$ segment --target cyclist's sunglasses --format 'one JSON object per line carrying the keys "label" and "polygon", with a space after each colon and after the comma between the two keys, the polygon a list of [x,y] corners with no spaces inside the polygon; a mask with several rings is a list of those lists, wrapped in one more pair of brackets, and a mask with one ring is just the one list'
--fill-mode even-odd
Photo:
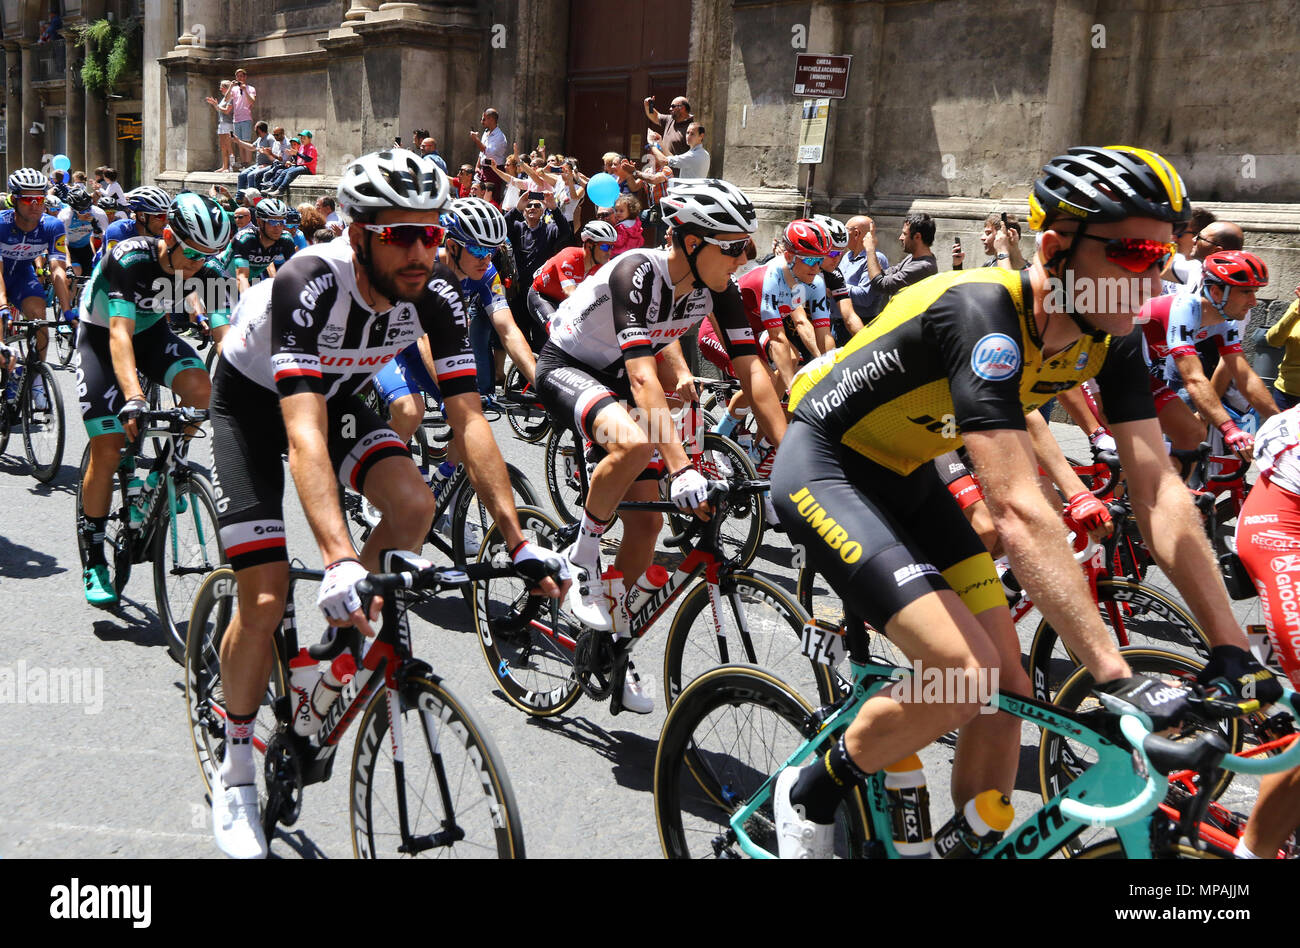
{"label": "cyclist's sunglasses", "polygon": [[718,247],[722,254],[729,257],[738,257],[744,254],[749,244],[749,237],[733,240],[722,240],[706,236],[702,236],[703,241]]}
{"label": "cyclist's sunglasses", "polygon": [[465,244],[462,248],[473,257],[480,260],[487,259],[493,256],[496,251],[497,247],[484,246],[469,244]]}
{"label": "cyclist's sunglasses", "polygon": [[21,203],[28,204],[39,204],[45,202],[46,198],[44,195],[35,195],[33,196],[15,196],[15,200]]}
{"label": "cyclist's sunglasses", "polygon": [[436,225],[412,224],[380,225],[364,224],[362,229],[377,234],[382,243],[398,246],[404,248],[411,248],[418,240],[425,249],[436,248],[443,238],[444,229]]}
{"label": "cyclist's sunglasses", "polygon": [[806,266],[820,266],[824,258],[821,256],[795,256],[795,261],[803,264]]}
{"label": "cyclist's sunglasses", "polygon": [[836,259],[840,257],[843,252],[842,250],[832,250],[827,253],[827,257],[831,259]]}
{"label": "cyclist's sunglasses", "polygon": [[1171,255],[1177,251],[1175,243],[1133,238],[1109,238],[1085,233],[1076,235],[1103,243],[1106,259],[1134,273],[1142,273],[1153,266],[1164,267]]}
{"label": "cyclist's sunglasses", "polygon": [[601,251],[606,252],[610,252],[615,244],[612,243],[600,243],[596,245]]}
{"label": "cyclist's sunglasses", "polygon": [[268,226],[284,226],[285,223],[285,219],[263,219],[262,223]]}
{"label": "cyclist's sunglasses", "polygon": [[180,247],[185,258],[192,261],[206,261],[218,255],[219,251],[215,252],[206,252],[200,251],[191,247],[178,237],[176,237],[177,243]]}

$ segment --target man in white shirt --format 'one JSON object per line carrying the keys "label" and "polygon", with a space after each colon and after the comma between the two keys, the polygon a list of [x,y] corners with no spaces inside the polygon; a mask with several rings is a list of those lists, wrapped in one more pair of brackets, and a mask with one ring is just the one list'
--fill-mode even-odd
{"label": "man in white shirt", "polygon": [[661,167],[665,164],[673,169],[674,176],[682,178],[701,178],[708,177],[710,162],[710,155],[703,145],[705,130],[699,122],[691,122],[687,128],[686,141],[689,147],[687,151],[681,154],[665,154],[661,148],[662,142],[657,139],[649,148]]}
{"label": "man in white shirt", "polygon": [[484,189],[485,193],[494,204],[500,205],[501,184],[494,175],[483,173],[483,165],[490,163],[498,167],[504,164],[507,151],[507,142],[503,131],[498,127],[499,114],[494,108],[488,108],[483,111],[482,120],[484,129],[481,134],[471,131],[471,137],[480,152],[479,165],[475,176]]}

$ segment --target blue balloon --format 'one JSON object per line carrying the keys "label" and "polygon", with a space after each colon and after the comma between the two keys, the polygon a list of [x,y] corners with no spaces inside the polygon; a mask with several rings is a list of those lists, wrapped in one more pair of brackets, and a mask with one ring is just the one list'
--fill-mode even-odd
{"label": "blue balloon", "polygon": [[599,207],[612,207],[619,196],[620,190],[617,178],[607,173],[600,173],[591,177],[588,184],[587,193],[591,200]]}
{"label": "blue balloon", "polygon": [[52,169],[66,172],[71,169],[71,161],[68,156],[62,154],[54,156],[52,160]]}

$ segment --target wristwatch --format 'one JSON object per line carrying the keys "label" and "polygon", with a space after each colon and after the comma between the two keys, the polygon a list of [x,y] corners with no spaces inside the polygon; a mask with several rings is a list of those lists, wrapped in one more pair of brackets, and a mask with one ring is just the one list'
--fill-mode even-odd
{"label": "wristwatch", "polygon": [[1010,254],[1004,252],[996,254],[996,259],[999,260],[1008,259]]}

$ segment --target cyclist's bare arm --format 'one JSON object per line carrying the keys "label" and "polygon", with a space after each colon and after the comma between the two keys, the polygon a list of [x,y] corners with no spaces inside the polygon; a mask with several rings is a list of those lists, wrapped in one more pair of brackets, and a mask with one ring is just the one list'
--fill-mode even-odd
{"label": "cyclist's bare arm", "polygon": [[824,354],[831,351],[835,346],[834,340],[831,328],[829,324],[822,326],[814,326],[814,332],[818,346],[817,350],[815,350],[817,354]]}
{"label": "cyclist's bare arm", "polygon": [[[680,341],[669,344],[656,355],[660,364],[660,380],[666,394],[670,393],[683,401],[698,401],[698,394],[694,382],[694,374],[686,361]],[[671,391],[668,386],[670,382],[672,386]]]}
{"label": "cyclist's bare arm", "polygon": [[530,384],[535,383],[535,358],[527,341],[517,326],[509,308],[503,307],[493,311],[489,317],[504,347],[514,364],[519,368]]}
{"label": "cyclist's bare arm", "polygon": [[791,315],[791,320],[797,336],[809,353],[817,354],[821,352],[815,329],[804,307],[795,307]]}
{"label": "cyclist's bare arm", "polygon": [[1097,416],[1092,410],[1081,386],[1076,387],[1057,393],[1057,399],[1073,421],[1085,434],[1090,436],[1099,427],[1105,424],[1104,419]]}
{"label": "cyclist's bare arm", "polygon": [[1211,383],[1205,376],[1199,356],[1193,354],[1175,357],[1175,363],[1184,381],[1196,409],[1203,419],[1218,428],[1230,419]]}
{"label": "cyclist's bare arm", "polygon": [[1248,400],[1263,420],[1278,412],[1277,406],[1264,383],[1254,371],[1243,353],[1235,352],[1222,354],[1219,367],[1226,366],[1226,371],[1230,372],[1236,383],[1237,388]]}
{"label": "cyclist's bare arm", "polygon": [[1248,643],[1232,612],[1220,571],[1186,486],[1169,466],[1158,421],[1150,419],[1117,424],[1112,430],[1127,480],[1130,500],[1144,539],[1161,570],[1170,577],[1213,644],[1232,644],[1246,650]]}
{"label": "cyclist's bare arm", "polygon": [[1014,572],[1042,613],[1099,682],[1130,676],[1131,672],[1102,622],[1082,573],[1071,554],[1062,521],[1040,491],[1030,438],[1027,432],[1005,429],[967,432],[963,437],[995,525]]}

